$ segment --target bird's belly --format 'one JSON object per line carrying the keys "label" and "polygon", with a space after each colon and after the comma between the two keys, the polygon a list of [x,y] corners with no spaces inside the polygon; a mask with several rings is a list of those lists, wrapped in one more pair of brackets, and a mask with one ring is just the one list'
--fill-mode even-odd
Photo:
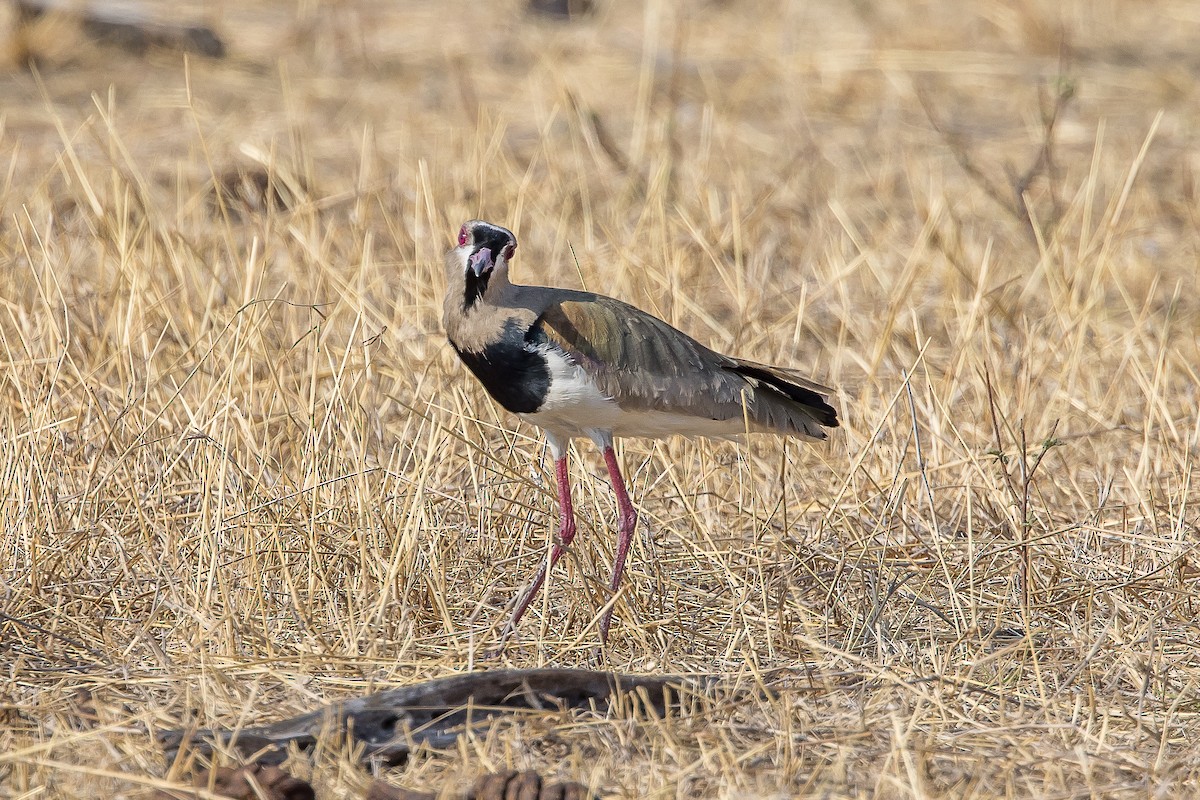
{"label": "bird's belly", "polygon": [[[650,410],[624,411],[613,428],[614,435],[620,437],[633,437],[662,438],[674,435],[697,436],[724,438],[746,433],[747,429],[744,419],[740,418],[722,420],[666,411]],[[750,430],[756,430],[752,423]]]}
{"label": "bird's belly", "polygon": [[[546,409],[518,415],[528,422],[566,437],[592,436],[592,431],[606,431],[617,437],[663,438],[676,435],[724,438],[746,433],[747,427],[743,419],[718,420],[682,413],[654,410],[622,410],[615,402],[609,401],[607,405],[553,409]],[[758,430],[757,426],[751,423],[749,430]]]}

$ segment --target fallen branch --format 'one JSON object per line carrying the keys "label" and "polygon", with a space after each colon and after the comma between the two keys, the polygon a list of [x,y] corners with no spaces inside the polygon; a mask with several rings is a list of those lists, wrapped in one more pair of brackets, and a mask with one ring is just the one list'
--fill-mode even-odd
{"label": "fallen branch", "polygon": [[210,756],[215,744],[233,749],[260,764],[280,764],[286,759],[289,743],[310,751],[322,734],[341,729],[351,741],[363,744],[362,757],[394,764],[403,761],[412,749],[424,744],[436,748],[450,747],[460,734],[484,724],[499,715],[522,711],[595,710],[607,711],[633,699],[663,715],[670,703],[670,695],[711,685],[715,679],[674,676],[633,676],[585,670],[561,669],[537,669],[529,670],[495,670],[462,674],[356,698],[274,724],[232,731],[212,730],[169,730],[157,736],[169,762],[174,762],[185,747]]}

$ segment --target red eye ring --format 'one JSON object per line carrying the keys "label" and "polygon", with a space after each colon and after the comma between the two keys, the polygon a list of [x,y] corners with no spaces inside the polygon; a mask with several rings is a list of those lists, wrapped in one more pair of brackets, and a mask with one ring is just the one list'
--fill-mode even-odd
{"label": "red eye ring", "polygon": [[463,225],[458,235],[458,245],[463,246],[467,244],[468,238],[468,233],[467,226]]}

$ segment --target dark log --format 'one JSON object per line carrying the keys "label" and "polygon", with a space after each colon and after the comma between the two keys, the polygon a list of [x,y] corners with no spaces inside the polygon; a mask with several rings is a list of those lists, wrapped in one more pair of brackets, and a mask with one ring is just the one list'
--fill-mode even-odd
{"label": "dark log", "polygon": [[363,744],[363,759],[395,764],[404,760],[411,750],[423,744],[435,748],[449,748],[461,733],[485,726],[494,716],[524,711],[597,710],[604,713],[634,697],[637,704],[665,715],[673,694],[677,700],[685,690],[697,691],[715,683],[715,678],[673,676],[635,676],[575,669],[537,669],[529,670],[494,670],[461,674],[352,699],[273,724],[234,731],[210,730],[172,730],[159,733],[158,740],[170,764],[185,746],[210,756],[215,742],[264,764],[281,764],[286,758],[289,743],[310,751],[323,732],[342,730],[350,740]]}
{"label": "dark log", "polygon": [[142,55],[152,47],[175,49],[214,58],[223,58],[226,54],[226,46],[218,34],[208,26],[179,23],[171,20],[155,19],[138,3],[109,4],[98,2],[79,2],[75,0],[16,0],[19,20],[23,22],[38,18],[47,13],[57,13],[77,18],[84,33],[97,42],[118,47],[136,55]]}
{"label": "dark log", "polygon": [[528,0],[527,8],[530,13],[562,21],[569,21],[589,15],[595,10],[593,0]]}

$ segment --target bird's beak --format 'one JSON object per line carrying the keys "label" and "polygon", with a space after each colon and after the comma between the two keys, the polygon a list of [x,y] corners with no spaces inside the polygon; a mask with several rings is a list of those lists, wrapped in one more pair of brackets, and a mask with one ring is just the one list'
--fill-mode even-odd
{"label": "bird's beak", "polygon": [[485,246],[478,249],[469,257],[468,263],[478,278],[483,273],[492,269],[494,265],[491,250]]}

